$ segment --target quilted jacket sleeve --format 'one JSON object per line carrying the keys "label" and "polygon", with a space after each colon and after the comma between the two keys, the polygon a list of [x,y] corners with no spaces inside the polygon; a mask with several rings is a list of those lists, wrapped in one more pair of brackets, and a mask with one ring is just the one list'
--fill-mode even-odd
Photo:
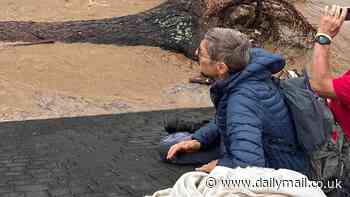
{"label": "quilted jacket sleeve", "polygon": [[227,167],[234,168],[238,166],[242,167],[247,166],[259,166],[264,167],[265,163],[264,152],[262,140],[262,133],[263,129],[261,120],[258,116],[258,104],[253,97],[248,97],[242,93],[231,95],[228,101],[227,112],[227,134],[226,138],[229,146],[226,148],[227,152],[221,160],[220,158],[218,165]]}
{"label": "quilted jacket sleeve", "polygon": [[201,149],[206,149],[209,147],[216,145],[220,143],[220,135],[219,130],[217,126],[214,122],[213,120],[206,125],[198,130],[193,134],[192,139],[194,139],[198,140],[201,144]]}

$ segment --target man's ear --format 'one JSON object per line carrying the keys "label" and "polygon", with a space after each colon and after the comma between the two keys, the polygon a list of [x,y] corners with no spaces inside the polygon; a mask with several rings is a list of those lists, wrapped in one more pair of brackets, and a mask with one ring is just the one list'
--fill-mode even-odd
{"label": "man's ear", "polygon": [[218,63],[217,66],[218,71],[220,75],[223,75],[227,74],[229,70],[228,66],[224,63]]}

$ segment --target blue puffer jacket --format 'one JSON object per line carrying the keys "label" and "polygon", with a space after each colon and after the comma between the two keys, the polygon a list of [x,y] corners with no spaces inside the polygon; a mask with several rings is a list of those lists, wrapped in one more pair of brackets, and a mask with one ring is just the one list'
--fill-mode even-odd
{"label": "blue puffer jacket", "polygon": [[238,166],[242,167],[249,166],[256,166],[274,168],[285,168],[297,171],[309,175],[309,163],[306,154],[301,149],[297,141],[294,125],[283,98],[278,89],[271,79],[273,74],[279,71],[284,67],[285,63],[284,59],[279,55],[270,53],[262,49],[255,48],[250,50],[251,56],[250,64],[241,72],[231,74],[227,80],[219,80],[213,84],[210,90],[212,100],[216,109],[215,119],[204,127],[195,132],[193,138],[200,141],[203,149],[220,144],[222,147],[222,154],[218,165],[234,168]]}

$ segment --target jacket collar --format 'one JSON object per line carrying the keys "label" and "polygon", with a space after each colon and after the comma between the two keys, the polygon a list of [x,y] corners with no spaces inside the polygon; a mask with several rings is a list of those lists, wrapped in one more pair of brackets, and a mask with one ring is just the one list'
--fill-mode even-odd
{"label": "jacket collar", "polygon": [[227,79],[223,80],[218,80],[212,85],[210,89],[210,93],[211,99],[216,108],[222,97],[226,94],[230,92],[239,84],[243,82],[255,80],[253,81],[260,81],[265,80],[272,77],[272,73],[273,74],[283,69],[284,65],[285,65],[285,61],[280,55],[271,53],[259,48],[251,48],[250,51],[251,62],[247,65],[245,69],[239,72],[231,73]]}

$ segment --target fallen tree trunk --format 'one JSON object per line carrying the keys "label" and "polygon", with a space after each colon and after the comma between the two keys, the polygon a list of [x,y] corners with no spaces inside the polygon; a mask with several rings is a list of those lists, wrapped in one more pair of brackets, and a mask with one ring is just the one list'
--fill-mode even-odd
{"label": "fallen tree trunk", "polygon": [[168,0],[168,1],[148,11],[133,15],[96,20],[57,22],[32,22],[8,21],[0,22],[0,41],[13,41],[36,42],[42,40],[51,40],[71,43],[76,42],[85,42],[106,44],[129,45],[140,45],[157,46],[166,49],[181,52],[190,58],[194,58],[194,52],[197,47],[200,40],[207,29],[214,26],[232,28],[239,30],[246,34],[258,44],[271,40],[281,45],[292,45],[298,47],[308,47],[315,32],[314,28],[310,25],[300,13],[295,9],[293,5],[283,0],[261,0],[260,8],[255,0],[241,0],[235,1],[229,0],[221,10],[216,15],[209,17],[204,17],[205,4],[200,0]]}

